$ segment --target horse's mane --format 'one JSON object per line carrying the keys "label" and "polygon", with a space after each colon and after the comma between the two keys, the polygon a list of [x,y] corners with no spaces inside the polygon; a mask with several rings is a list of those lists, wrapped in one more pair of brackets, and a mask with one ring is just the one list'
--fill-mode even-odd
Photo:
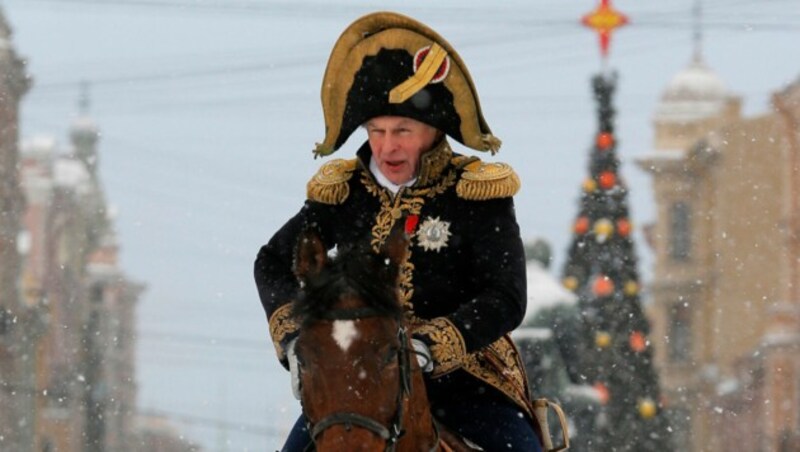
{"label": "horse's mane", "polygon": [[294,303],[293,314],[303,325],[326,319],[326,316],[345,295],[351,295],[360,298],[366,307],[376,310],[379,315],[401,319],[403,312],[398,300],[397,283],[398,267],[385,255],[376,253],[366,247],[350,247],[339,249],[335,257],[329,259],[317,274],[309,276],[304,282],[298,298]]}

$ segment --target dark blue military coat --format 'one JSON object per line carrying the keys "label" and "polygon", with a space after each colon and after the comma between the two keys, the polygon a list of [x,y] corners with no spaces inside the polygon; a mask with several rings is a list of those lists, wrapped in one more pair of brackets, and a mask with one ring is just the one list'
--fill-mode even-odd
{"label": "dark blue military coat", "polygon": [[368,168],[371,153],[367,142],[359,151],[356,159],[338,159],[326,163],[308,184],[308,199],[300,212],[286,223],[259,252],[255,265],[255,276],[261,299],[269,320],[271,333],[279,358],[285,363],[284,346],[296,335],[298,327],[290,317],[290,306],[298,291],[298,284],[292,272],[293,251],[300,231],[309,226],[317,228],[329,249],[367,240],[377,251],[397,220],[410,215],[418,220],[411,238],[410,255],[401,272],[401,295],[413,333],[429,345],[435,362],[432,378],[475,378],[498,389],[531,416],[527,381],[517,351],[507,334],[523,320],[526,300],[525,260],[512,198],[521,183],[508,164],[482,162],[476,158],[456,155],[444,139],[436,147],[422,155],[420,171],[415,185],[402,188],[395,196],[376,182]]}

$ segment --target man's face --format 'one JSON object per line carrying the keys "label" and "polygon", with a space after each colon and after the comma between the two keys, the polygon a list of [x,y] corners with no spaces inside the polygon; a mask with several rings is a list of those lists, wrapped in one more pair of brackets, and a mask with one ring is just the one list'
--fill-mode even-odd
{"label": "man's face", "polygon": [[429,150],[435,142],[439,134],[437,129],[426,124],[410,118],[395,116],[381,116],[369,120],[366,124],[369,142],[372,152],[372,156],[381,172],[393,183],[399,185],[407,182],[415,177],[419,169],[421,154]]}

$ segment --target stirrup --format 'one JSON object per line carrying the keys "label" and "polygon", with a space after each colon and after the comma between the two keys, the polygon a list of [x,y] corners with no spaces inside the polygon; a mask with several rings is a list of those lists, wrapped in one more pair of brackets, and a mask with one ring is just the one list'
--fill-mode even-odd
{"label": "stirrup", "polygon": [[[566,417],[561,407],[557,404],[545,398],[541,398],[533,401],[534,413],[541,429],[544,452],[557,452],[566,450],[569,446],[569,440],[568,427]],[[558,417],[562,433],[562,438],[563,444],[556,447],[553,446],[553,441],[551,437],[548,422],[548,408],[552,408]]]}

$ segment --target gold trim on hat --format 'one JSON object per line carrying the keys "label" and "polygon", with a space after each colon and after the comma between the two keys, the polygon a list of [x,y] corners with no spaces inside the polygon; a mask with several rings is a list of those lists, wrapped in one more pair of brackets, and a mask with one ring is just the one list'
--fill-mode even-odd
{"label": "gold trim on hat", "polygon": [[405,81],[392,89],[389,93],[389,102],[393,104],[403,103],[430,83],[447,56],[447,51],[434,42],[417,71]]}
{"label": "gold trim on hat", "polygon": [[475,150],[497,153],[501,141],[494,137],[482,113],[476,89],[466,66],[452,46],[436,32],[412,18],[392,12],[377,12],[359,18],[344,31],[335,44],[328,62],[321,89],[321,97],[326,128],[325,139],[314,148],[315,157],[328,155],[336,151],[334,147],[339,137],[349,91],[352,87],[355,75],[361,67],[365,57],[376,55],[382,49],[403,49],[413,56],[420,47],[437,45],[444,50],[451,63],[450,73],[443,83],[453,96],[455,109],[461,120],[460,132],[463,144]]}

